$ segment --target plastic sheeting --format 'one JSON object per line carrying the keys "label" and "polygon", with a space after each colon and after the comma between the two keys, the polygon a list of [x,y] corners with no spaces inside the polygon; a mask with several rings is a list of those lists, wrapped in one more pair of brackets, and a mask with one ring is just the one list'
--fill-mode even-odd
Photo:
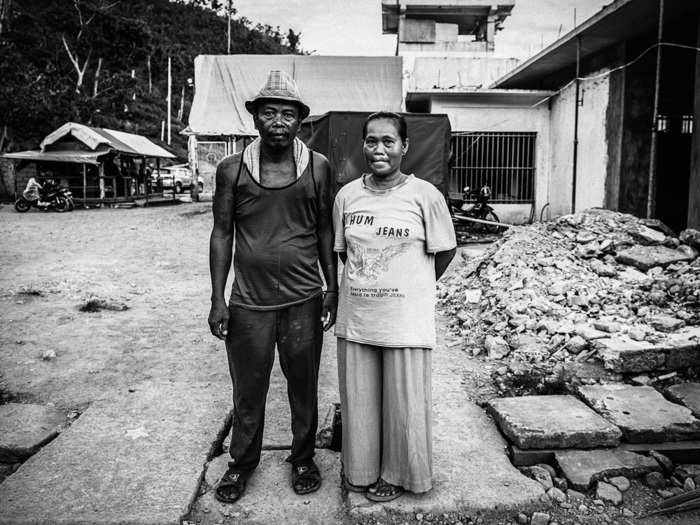
{"label": "plastic sheeting", "polygon": [[[304,121],[298,136],[311,148],[325,155],[336,173],[337,184],[341,186],[359,177],[367,168],[362,149],[362,129],[369,112],[329,112],[328,114]],[[409,148],[402,164],[402,172],[413,173],[416,177],[432,182],[444,195],[447,189],[451,129],[447,114],[421,114],[403,113],[407,121]]]}
{"label": "plastic sheeting", "polygon": [[331,111],[376,111],[381,110],[400,111],[402,104],[402,57],[355,57],[287,55],[201,55],[195,58],[195,94],[189,118],[187,133],[199,135],[257,135],[252,118],[245,108],[244,103],[254,97],[265,84],[269,71],[275,69],[284,70],[295,79],[305,103],[310,106],[312,115],[319,115]]}

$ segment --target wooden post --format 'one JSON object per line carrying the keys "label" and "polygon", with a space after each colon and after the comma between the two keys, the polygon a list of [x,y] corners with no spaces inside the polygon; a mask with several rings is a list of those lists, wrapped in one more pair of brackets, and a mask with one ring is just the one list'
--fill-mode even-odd
{"label": "wooden post", "polygon": [[105,197],[105,191],[104,168],[104,163],[100,163],[99,166],[98,170],[99,170],[98,176],[99,184],[99,195],[100,201],[104,201]]}
{"label": "wooden post", "polygon": [[86,166],[83,162],[82,167],[83,189],[83,206],[86,207],[87,199],[87,171]]}
{"label": "wooden post", "polygon": [[171,143],[171,114],[172,92],[172,85],[171,62],[171,57],[168,57],[168,78],[167,111],[167,144],[170,145]]}

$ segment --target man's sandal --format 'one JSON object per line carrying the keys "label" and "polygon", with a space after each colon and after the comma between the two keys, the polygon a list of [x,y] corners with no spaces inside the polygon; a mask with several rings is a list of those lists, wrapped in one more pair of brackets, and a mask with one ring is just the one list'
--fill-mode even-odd
{"label": "man's sandal", "polygon": [[321,475],[315,463],[312,461],[298,464],[292,466],[292,486],[295,493],[301,495],[310,493],[318,490],[321,485]]}
{"label": "man's sandal", "polygon": [[223,503],[230,504],[235,503],[244,493],[246,487],[247,477],[242,473],[229,468],[217,484],[215,488],[215,496],[217,500]]}
{"label": "man's sandal", "polygon": [[388,502],[398,498],[404,494],[405,490],[403,487],[391,484],[380,478],[377,482],[370,487],[366,494],[367,499],[374,502]]}

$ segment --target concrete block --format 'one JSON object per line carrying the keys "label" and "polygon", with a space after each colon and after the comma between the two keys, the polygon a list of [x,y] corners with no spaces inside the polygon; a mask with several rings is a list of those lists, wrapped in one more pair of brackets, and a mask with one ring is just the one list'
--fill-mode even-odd
{"label": "concrete block", "polygon": [[646,386],[631,386],[620,384],[610,384],[606,385],[579,386],[579,392],[586,402],[609,421],[621,429],[626,441],[637,443],[647,443],[695,439],[700,438],[700,421],[692,415],[690,409],[670,402],[652,387]]}
{"label": "concrete block", "polygon": [[691,410],[695,416],[700,416],[700,383],[691,382],[689,383],[681,383],[668,387],[665,392],[668,398],[683,405]]}
{"label": "concrete block", "polygon": [[4,405],[0,405],[0,463],[13,463],[22,461],[34,454],[43,446],[57,436],[61,426],[66,423],[66,418],[64,413],[52,407],[33,404],[26,404],[11,403]]}
{"label": "concrete block", "polygon": [[619,476],[624,476],[628,478],[636,478],[642,476],[651,471],[659,471],[660,467],[654,459],[618,448],[611,449],[581,450],[565,450],[555,452],[555,461],[573,488],[577,490],[586,490],[594,483],[606,477]]}
{"label": "concrete block", "polygon": [[636,373],[664,369],[666,364],[666,348],[657,346],[645,341],[635,341],[630,339],[614,338],[595,339],[592,343],[607,368],[617,373]]}
{"label": "concrete block", "polygon": [[135,393],[124,392],[93,404],[71,427],[29,459],[11,476],[0,485],[0,523],[24,524],[55,523],[122,524],[127,523],[178,524],[186,514],[197,492],[205,463],[221,436],[230,408],[229,391],[213,388],[208,384],[150,382],[135,386]]}
{"label": "concrete block", "polygon": [[667,341],[668,351],[667,349],[666,368],[671,370],[692,367],[700,366],[700,327],[694,326],[682,330],[674,334],[668,336]]}
{"label": "concrete block", "polygon": [[637,245],[617,253],[616,260],[621,263],[631,265],[643,271],[646,271],[655,266],[666,266],[673,263],[690,261],[692,259],[686,254],[681,251],[658,245],[648,246]]}
{"label": "concrete block", "polygon": [[487,405],[487,410],[494,418],[505,435],[518,447],[524,449],[569,448],[591,448],[618,445],[621,435],[620,430],[611,424],[573,396],[563,395],[529,396],[493,399]]}

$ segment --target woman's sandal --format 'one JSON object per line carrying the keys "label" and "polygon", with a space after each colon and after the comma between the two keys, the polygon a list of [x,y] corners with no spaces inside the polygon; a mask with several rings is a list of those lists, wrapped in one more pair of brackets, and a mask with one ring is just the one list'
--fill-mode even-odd
{"label": "woman's sandal", "polygon": [[405,490],[403,487],[391,484],[381,478],[369,488],[366,494],[367,499],[374,502],[387,502],[396,499],[404,494]]}
{"label": "woman's sandal", "polygon": [[[319,489],[321,485],[321,476],[318,468],[312,459],[310,462],[292,466],[292,485],[295,493],[301,495],[313,492]],[[310,484],[305,483],[307,480]]]}

